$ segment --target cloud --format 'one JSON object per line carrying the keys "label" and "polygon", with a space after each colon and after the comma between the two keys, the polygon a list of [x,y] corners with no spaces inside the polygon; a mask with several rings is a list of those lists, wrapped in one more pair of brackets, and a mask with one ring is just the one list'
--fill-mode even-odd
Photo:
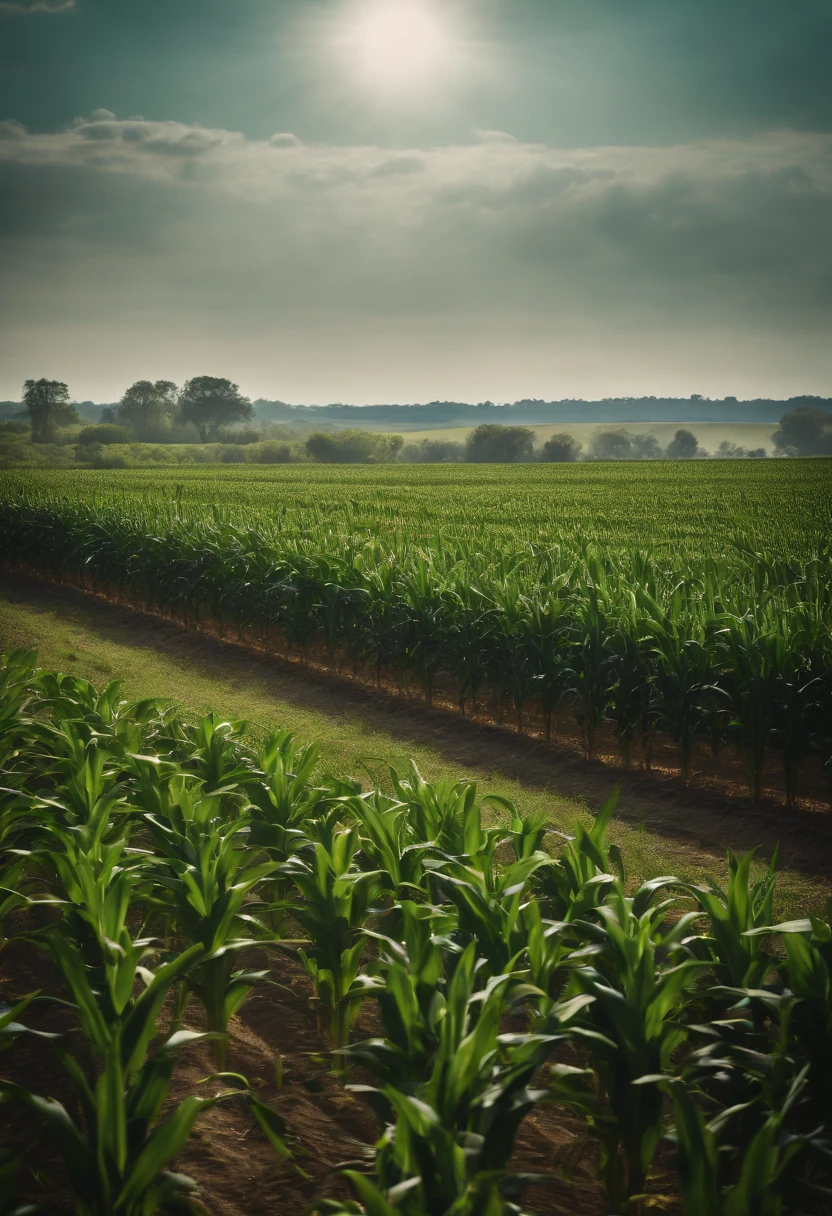
{"label": "cloud", "polygon": [[710,141],[663,147],[560,149],[508,139],[488,139],[454,147],[390,148],[299,143],[294,137],[255,141],[236,132],[172,122],[116,119],[106,110],[61,130],[30,134],[15,123],[0,124],[0,267],[6,286],[0,306],[0,325],[19,327],[28,316],[45,341],[72,318],[93,352],[101,326],[148,327],[150,347],[191,326],[235,348],[263,352],[286,327],[304,335],[297,351],[340,342],[358,331],[354,350],[393,330],[403,342],[420,334],[420,356],[451,341],[489,341],[521,334],[542,359],[556,336],[583,330],[609,351],[628,334],[645,367],[681,332],[696,351],[699,367],[715,333],[729,336],[737,365],[749,359],[739,335],[776,333],[793,347],[832,321],[832,136],[783,130],[744,141]]}
{"label": "cloud", "polygon": [[27,14],[54,14],[68,11],[75,8],[77,0],[0,0],[0,12]]}

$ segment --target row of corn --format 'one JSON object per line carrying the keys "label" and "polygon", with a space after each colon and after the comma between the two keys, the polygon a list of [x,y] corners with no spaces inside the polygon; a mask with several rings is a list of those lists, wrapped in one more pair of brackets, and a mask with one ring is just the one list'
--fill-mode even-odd
{"label": "row of corn", "polygon": [[745,756],[751,798],[760,799],[771,749],[778,751],[787,802],[798,799],[800,771],[809,755],[828,771],[832,797],[832,555],[828,548],[801,562],[738,550],[732,559],[676,560],[641,550],[605,549],[578,543],[510,550],[462,541],[420,545],[417,541],[339,532],[283,530],[279,517],[244,522],[215,509],[191,515],[138,505],[19,491],[0,497],[0,563],[25,566],[171,615],[190,625],[209,624],[272,648],[284,645],[296,654],[324,653],[342,669],[373,671],[419,689],[430,704],[437,686],[454,699],[463,715],[484,708],[498,720],[541,729],[548,739],[568,706],[580,726],[590,758],[596,754],[600,728],[613,723],[625,764],[637,760],[649,767],[655,733],[673,738],[684,783],[690,782],[698,748],[714,755],[729,745]]}
{"label": "row of corn", "polygon": [[[613,802],[569,839],[549,830],[545,814],[522,817],[502,798],[479,799],[472,784],[426,783],[415,767],[391,773],[388,793],[322,774],[316,749],[279,732],[257,748],[243,742],[243,725],[209,716],[193,723],[151,700],[125,703],[115,681],[99,692],[85,680],[36,669],[35,653],[16,652],[0,660],[0,834],[0,942],[46,951],[62,978],[76,1030],[43,1036],[75,1097],[68,1105],[3,1080],[1,1101],[30,1106],[60,1150],[78,1216],[132,1216],[200,1210],[190,1181],[172,1168],[200,1114],[216,1102],[242,1102],[281,1157],[293,1156],[292,1130],[239,1074],[228,1072],[229,1022],[255,986],[286,971],[288,953],[301,960],[333,1069],[347,1086],[358,1064],[374,1083],[354,1087],[378,1115],[379,1137],[361,1169],[347,1173],[356,1201],[320,1200],[317,1211],[385,1216],[508,1216],[521,1211],[526,1178],[511,1168],[515,1138],[524,1118],[541,1102],[577,1115],[593,1148],[609,1214],[635,1213],[662,1201],[655,1184],[657,1152],[671,1161],[686,1216],[774,1216],[832,1210],[832,928],[820,918],[773,925],[774,868],[752,883],[750,856],[730,859],[727,887],[657,877],[633,891],[620,851],[606,839]],[[215,1050],[217,1092],[165,1106],[179,1053],[206,1038]],[[55,998],[31,994],[1,1008],[0,1049],[21,1050],[31,1003]],[[364,1004],[376,1005],[381,1033],[357,1042],[356,1019]],[[188,1007],[203,1008],[206,1031],[187,1030]]]}

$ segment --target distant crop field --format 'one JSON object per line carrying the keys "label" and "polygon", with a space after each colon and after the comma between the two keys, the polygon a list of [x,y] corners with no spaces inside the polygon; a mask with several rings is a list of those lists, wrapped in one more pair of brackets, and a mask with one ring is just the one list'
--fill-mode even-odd
{"label": "distant crop field", "polygon": [[306,657],[325,652],[328,661],[421,689],[428,704],[439,686],[463,714],[485,704],[496,722],[511,712],[521,731],[534,712],[548,741],[562,706],[570,705],[592,759],[598,730],[614,722],[626,764],[637,753],[649,767],[655,731],[668,733],[678,747],[684,784],[689,782],[694,746],[737,747],[746,759],[752,796],[759,799],[770,747],[780,750],[787,800],[794,805],[804,758],[832,772],[832,467],[827,461],[745,461],[511,466],[291,466],[6,473],[0,480],[0,561],[144,607]]}
{"label": "distant crop field", "polygon": [[246,465],[121,470],[30,470],[0,474],[0,499],[22,492],[67,497],[70,501],[141,506],[142,513],[167,515],[172,509],[193,519],[220,509],[226,519],[246,524],[280,522],[281,534],[326,538],[354,533],[429,543],[465,542],[481,549],[584,544],[655,548],[677,563],[731,555],[737,543],[782,557],[809,557],[832,536],[832,463],[821,460],[638,462],[562,465],[517,465],[254,466]]}

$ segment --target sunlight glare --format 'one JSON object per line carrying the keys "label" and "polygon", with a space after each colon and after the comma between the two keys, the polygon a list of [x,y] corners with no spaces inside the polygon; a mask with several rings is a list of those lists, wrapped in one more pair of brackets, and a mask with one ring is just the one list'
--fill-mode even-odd
{"label": "sunlight glare", "polygon": [[455,51],[453,31],[431,0],[367,0],[356,13],[351,41],[356,69],[366,83],[386,91],[403,91],[431,84],[453,64]]}

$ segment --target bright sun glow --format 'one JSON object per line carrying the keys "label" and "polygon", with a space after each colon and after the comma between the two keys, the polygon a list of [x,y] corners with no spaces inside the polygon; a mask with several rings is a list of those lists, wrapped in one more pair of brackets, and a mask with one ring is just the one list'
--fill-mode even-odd
{"label": "bright sun glow", "polygon": [[458,55],[452,30],[440,11],[430,0],[367,0],[354,11],[354,25],[349,39],[356,69],[366,84],[389,91],[406,91],[415,87],[428,86],[442,76]]}

